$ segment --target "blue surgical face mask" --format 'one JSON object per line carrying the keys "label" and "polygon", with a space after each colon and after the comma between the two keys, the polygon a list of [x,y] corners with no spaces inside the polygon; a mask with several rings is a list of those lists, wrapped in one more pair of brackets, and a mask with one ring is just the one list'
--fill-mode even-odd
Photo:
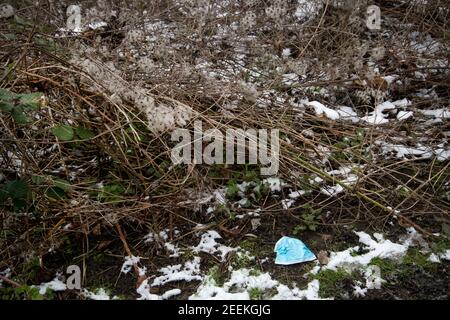
{"label": "blue surgical face mask", "polygon": [[284,265],[288,265],[310,261],[316,260],[316,257],[304,243],[298,239],[293,238],[284,236],[276,243],[274,250],[277,253],[275,261],[275,264]]}

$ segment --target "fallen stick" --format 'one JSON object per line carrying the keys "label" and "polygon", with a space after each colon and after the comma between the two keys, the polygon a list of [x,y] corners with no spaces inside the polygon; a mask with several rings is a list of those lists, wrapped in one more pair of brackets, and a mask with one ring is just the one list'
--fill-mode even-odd
{"label": "fallen stick", "polygon": [[20,287],[21,285],[13,280],[10,279],[5,276],[1,275],[0,274],[0,279],[16,287]]}
{"label": "fallen stick", "polygon": [[[132,257],[133,255],[129,247],[124,234],[119,224],[117,223],[116,222],[115,226],[119,234],[119,236],[124,246],[126,252],[129,257]],[[133,263],[133,269],[137,279],[136,287],[138,288],[141,284],[142,282],[148,278],[146,274],[142,275],[141,276],[140,269],[137,264],[138,263]]]}

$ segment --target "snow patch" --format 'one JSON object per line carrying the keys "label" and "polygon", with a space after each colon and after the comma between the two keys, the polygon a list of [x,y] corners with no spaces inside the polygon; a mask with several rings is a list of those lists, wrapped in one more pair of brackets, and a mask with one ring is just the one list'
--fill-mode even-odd
{"label": "snow patch", "polygon": [[203,278],[200,271],[200,257],[194,257],[194,259],[190,261],[185,262],[184,265],[180,264],[171,266],[164,267],[159,270],[163,275],[156,277],[152,282],[151,286],[161,286],[167,284],[165,283],[180,281],[185,281],[189,282],[194,281],[201,281]]}
{"label": "snow patch", "polygon": [[332,109],[325,106],[321,103],[316,101],[306,103],[307,106],[313,107],[316,114],[317,115],[323,115],[332,120],[337,120],[341,117],[338,111]]}
{"label": "snow patch", "polygon": [[197,253],[200,252],[205,252],[210,254],[214,254],[219,253],[223,262],[228,253],[232,251],[236,251],[237,249],[226,246],[216,242],[216,239],[220,239],[222,238],[217,232],[213,230],[209,230],[201,236],[200,243],[195,247],[193,247],[193,251]]}
{"label": "snow patch", "polygon": [[257,289],[263,294],[269,290],[276,290],[277,293],[271,297],[266,298],[276,300],[315,300],[320,299],[319,294],[319,289],[320,285],[318,280],[312,280],[305,290],[301,290],[294,285],[292,289],[274,279],[267,273],[254,274],[253,270],[244,268],[232,271],[229,281],[225,282],[222,287],[217,286],[213,278],[207,277],[200,286],[195,294],[189,297],[190,300],[203,300],[207,299],[218,300],[250,300],[250,290]]}
{"label": "snow patch", "polygon": [[39,293],[43,296],[46,292],[48,288],[49,289],[56,292],[57,291],[65,291],[67,288],[66,284],[56,277],[56,278],[51,281],[46,283],[42,283],[38,286],[36,287],[39,289]]}
{"label": "snow patch", "polygon": [[125,262],[123,264],[121,268],[121,272],[125,274],[127,274],[131,269],[133,265],[139,263],[141,257],[130,256],[126,256],[125,258]]}
{"label": "snow patch", "polygon": [[373,125],[378,125],[388,123],[389,121],[390,120],[386,119],[387,115],[384,114],[385,111],[392,110],[396,108],[396,107],[392,102],[388,101],[385,102],[375,107],[374,111],[369,114],[370,115],[361,118],[361,120]]}
{"label": "snow patch", "polygon": [[[93,300],[111,300],[111,298],[109,294],[102,288],[98,288],[93,292],[86,289],[83,289],[82,295],[83,294],[85,298]],[[114,296],[112,299],[116,299],[118,298]]]}

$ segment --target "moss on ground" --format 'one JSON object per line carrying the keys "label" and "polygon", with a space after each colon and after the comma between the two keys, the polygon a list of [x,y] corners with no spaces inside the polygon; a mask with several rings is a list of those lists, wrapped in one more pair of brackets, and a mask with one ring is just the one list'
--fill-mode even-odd
{"label": "moss on ground", "polygon": [[347,298],[348,293],[354,282],[361,279],[361,275],[355,273],[351,273],[341,267],[336,270],[322,270],[315,275],[314,278],[320,281],[319,293],[320,297],[325,298]]}

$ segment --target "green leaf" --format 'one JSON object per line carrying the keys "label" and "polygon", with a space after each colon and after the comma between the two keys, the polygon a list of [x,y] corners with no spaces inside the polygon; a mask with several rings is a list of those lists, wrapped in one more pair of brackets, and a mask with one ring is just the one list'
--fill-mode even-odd
{"label": "green leaf", "polygon": [[14,100],[16,99],[16,95],[8,90],[0,88],[0,110],[10,112],[14,107]]}
{"label": "green leaf", "polygon": [[15,22],[19,25],[26,26],[34,26],[34,24],[30,20],[22,18],[16,15],[14,17]]}
{"label": "green leaf", "polygon": [[294,229],[293,233],[297,235],[306,230],[307,227],[304,225],[297,225]]}
{"label": "green leaf", "polygon": [[15,295],[22,299],[35,300],[44,300],[44,296],[39,293],[39,288],[26,285],[21,286],[14,289]]}
{"label": "green leaf", "polygon": [[24,113],[24,110],[29,109],[37,109],[40,104],[40,100],[42,96],[42,93],[21,94],[17,94],[5,89],[0,89],[0,110],[3,111],[10,112],[12,117],[17,123],[22,124],[30,123],[31,119]]}
{"label": "green leaf", "polygon": [[70,126],[66,125],[60,125],[53,128],[52,129],[53,134],[60,140],[64,141],[68,141],[72,140],[74,136],[74,132],[72,128]]}
{"label": "green leaf", "polygon": [[11,33],[6,33],[8,34],[3,34],[3,37],[7,40],[16,40],[17,38],[17,36],[16,35]]}
{"label": "green leaf", "polygon": [[92,193],[92,196],[95,196],[98,200],[108,202],[115,202],[123,200],[121,194],[125,193],[125,189],[122,185],[118,184],[111,184],[105,186],[97,192]]}
{"label": "green leaf", "polygon": [[27,202],[25,200],[21,199],[13,199],[13,210],[14,212],[21,211],[23,209],[27,206]]}
{"label": "green leaf", "polygon": [[0,101],[12,101],[17,98],[17,95],[14,93],[6,89],[1,89],[0,87]]}
{"label": "green leaf", "polygon": [[25,113],[24,113],[22,108],[20,106],[16,106],[11,112],[12,117],[16,123],[17,122],[19,124],[26,124],[32,121],[31,120]]}
{"label": "green leaf", "polygon": [[44,176],[34,175],[31,178],[32,182],[37,185],[43,184],[45,182],[45,178]]}
{"label": "green leaf", "polygon": [[57,178],[52,178],[54,186],[66,192],[70,191],[72,187],[70,183],[67,181],[63,179]]}
{"label": "green leaf", "polygon": [[6,191],[6,186],[0,186],[0,203],[5,203],[9,197],[9,194],[7,190]]}
{"label": "green leaf", "polygon": [[40,101],[43,96],[43,94],[39,92],[35,92],[37,93],[24,94],[20,94],[19,97],[19,103],[22,107],[27,108],[34,109],[34,110],[38,109],[40,105]]}
{"label": "green leaf", "polygon": [[11,112],[14,107],[14,104],[7,101],[0,101],[0,111]]}
{"label": "green leaf", "polygon": [[66,194],[61,188],[55,187],[51,187],[46,191],[46,195],[51,198],[56,199],[60,199],[65,198]]}
{"label": "green leaf", "polygon": [[78,126],[75,130],[76,135],[81,139],[84,140],[92,139],[95,135],[92,131],[82,126]]}
{"label": "green leaf", "polygon": [[450,238],[450,226],[449,224],[445,224],[445,222],[442,226],[442,233],[448,238]]}
{"label": "green leaf", "polygon": [[348,146],[349,145],[344,142],[336,142],[338,143],[334,144],[334,148],[335,147],[339,149],[346,149]]}
{"label": "green leaf", "polygon": [[28,184],[26,181],[22,180],[15,180],[7,183],[6,182],[5,188],[9,195],[12,199],[24,199],[27,197],[29,190]]}
{"label": "green leaf", "polygon": [[226,197],[230,199],[233,199],[238,195],[239,189],[236,182],[234,180],[230,180],[228,183],[226,191]]}

